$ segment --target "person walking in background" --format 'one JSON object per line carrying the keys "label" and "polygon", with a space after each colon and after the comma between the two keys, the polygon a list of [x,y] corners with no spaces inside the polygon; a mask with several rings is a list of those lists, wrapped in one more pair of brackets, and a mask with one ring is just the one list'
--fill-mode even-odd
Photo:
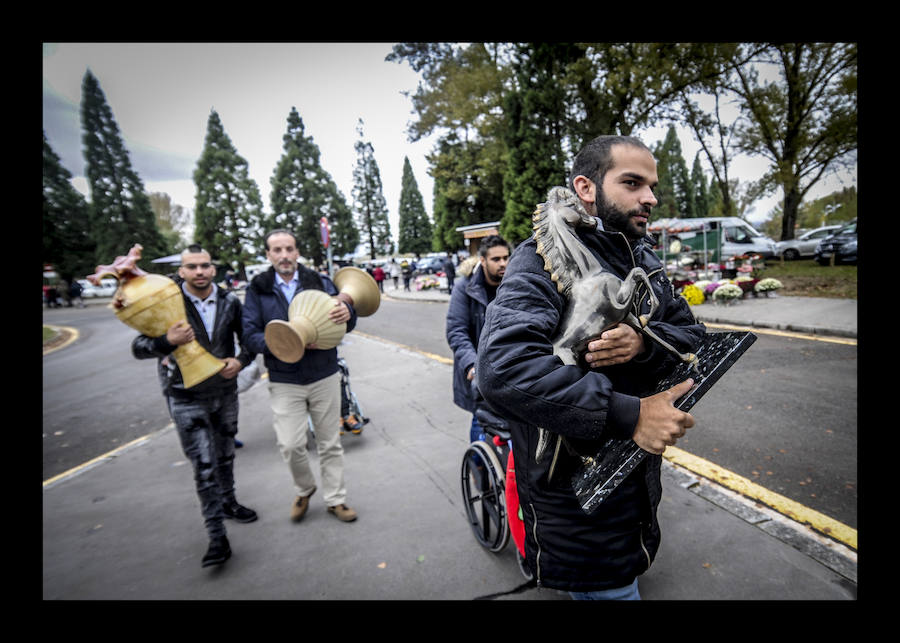
{"label": "person walking in background", "polygon": [[[526,565],[541,585],[570,592],[574,599],[640,599],[636,578],[650,567],[660,544],[660,531],[656,514],[661,495],[661,453],[695,423],[691,415],[675,408],[672,402],[691,388],[690,378],[660,394],[652,394],[659,374],[673,368],[679,359],[623,323],[608,329],[598,338],[585,337],[588,352],[575,364],[565,364],[554,352],[554,342],[571,300],[570,292],[558,278],[571,270],[532,237],[516,249],[496,298],[488,308],[478,350],[477,379],[479,390],[494,411],[506,418],[512,438],[516,484],[524,517]],[[645,237],[658,179],[655,158],[642,142],[632,137],[604,136],[591,141],[575,158],[568,186],[552,190],[543,211],[558,207],[565,221],[590,221],[587,225],[571,228],[578,246],[621,280],[636,265],[648,273],[659,306],[648,322],[656,334],[681,351],[694,351],[705,333],[704,325],[697,323],[684,297],[676,297],[659,261]],[[584,456],[597,454],[608,438],[629,439],[650,453],[592,513],[584,513],[570,480]],[[635,303],[635,314],[648,315],[652,305],[645,289]]]}
{"label": "person walking in background", "polygon": [[470,430],[470,442],[483,438],[483,432],[475,415],[475,401],[473,387],[476,369],[477,349],[488,304],[493,300],[505,273],[510,254],[509,244],[500,236],[492,235],[483,239],[479,248],[479,261],[472,268],[472,272],[462,277],[451,295],[446,321],[446,338],[454,356],[453,379],[453,397],[456,405],[472,414]]}
{"label": "person walking in background", "polygon": [[263,354],[269,377],[270,401],[278,447],[292,477],[296,496],[291,506],[290,519],[299,522],[307,512],[311,497],[317,489],[307,450],[308,422],[310,417],[314,427],[324,501],[330,513],[346,523],[357,520],[357,513],[346,504],[343,450],[340,438],[341,418],[341,378],[336,348],[321,350],[312,345],[307,346],[302,358],[294,363],[283,362],[270,352],[265,342],[265,326],[274,319],[288,320],[289,304],[298,293],[309,289],[320,290],[334,296],[335,306],[329,312],[329,318],[336,323],[347,323],[347,333],[355,327],[357,316],[353,306],[338,297],[339,292],[330,278],[300,264],[296,236],[288,230],[278,228],[265,237],[265,253],[272,267],[253,278],[247,289],[243,317],[245,343],[254,351]]}
{"label": "person walking in background", "polygon": [[380,265],[373,268],[372,275],[378,286],[380,292],[384,293],[383,284],[385,277],[385,273],[382,267]]}
{"label": "person walking in background", "polygon": [[448,287],[448,294],[452,294],[456,272],[454,264],[450,253],[448,252],[442,264],[442,268],[446,276]]}
{"label": "person walking in background", "polygon": [[396,261],[395,258],[391,258],[390,266],[389,271],[390,276],[393,281],[394,288],[396,291],[399,287],[399,279],[401,275],[401,271],[400,267]]}
{"label": "person walking in background", "polygon": [[83,288],[81,284],[76,279],[72,279],[69,288],[70,302],[80,308],[84,308],[85,306],[82,296]]}
{"label": "person walking in background", "polygon": [[[175,426],[185,455],[192,465],[196,489],[209,538],[209,547],[201,562],[202,567],[223,564],[232,554],[223,519],[246,523],[257,520],[257,512],[239,504],[236,499],[233,467],[239,408],[236,378],[241,369],[251,363],[254,357],[242,342],[241,303],[235,295],[213,283],[216,271],[209,254],[198,245],[191,245],[183,252],[176,282],[182,290],[187,321],[177,321],[160,337],[137,336],[132,343],[132,354],[138,359],[158,358],[158,373],[171,418]],[[181,372],[171,353],[178,347],[195,339],[202,347],[225,362],[225,369],[190,388],[185,388]],[[241,348],[236,356],[236,346]]]}

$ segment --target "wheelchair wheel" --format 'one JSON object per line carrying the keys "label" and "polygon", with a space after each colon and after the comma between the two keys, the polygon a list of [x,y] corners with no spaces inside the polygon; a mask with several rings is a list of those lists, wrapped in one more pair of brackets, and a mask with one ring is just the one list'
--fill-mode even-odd
{"label": "wheelchair wheel", "polygon": [[492,448],[486,442],[478,441],[472,443],[467,449],[463,458],[461,470],[461,484],[466,513],[474,534],[480,544],[494,553],[501,551],[508,542],[510,533],[506,512],[503,469]]}

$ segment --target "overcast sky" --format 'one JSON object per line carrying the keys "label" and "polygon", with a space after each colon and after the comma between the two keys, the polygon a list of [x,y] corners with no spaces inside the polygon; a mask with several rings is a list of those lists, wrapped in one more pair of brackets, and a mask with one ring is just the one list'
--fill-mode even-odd
{"label": "overcast sky", "polygon": [[[110,43],[43,44],[43,126],[51,146],[72,175],[74,186],[87,196],[79,110],[82,80],[87,69],[97,78],[118,126],[132,163],[148,192],[167,192],[175,203],[193,210],[195,198],[193,172],[202,151],[210,112],[214,108],[238,153],[248,161],[250,175],[257,183],[266,212],[270,211],[271,176],[283,152],[282,141],[291,107],[296,107],[306,129],[321,151],[321,163],[351,204],[357,120],[363,118],[365,139],[373,144],[395,241],[398,233],[398,210],[404,157],[408,157],[428,214],[432,215],[433,185],[425,156],[431,152],[434,138],[410,144],[405,131],[413,117],[411,100],[401,92],[414,92],[419,78],[407,65],[384,61],[392,43],[170,43],[148,44]],[[733,170],[743,181],[757,178],[766,165],[745,160]],[[780,194],[758,203],[750,219],[763,219],[780,199]],[[684,131],[679,136],[689,169],[698,147]],[[638,134],[650,146],[665,135],[665,128]],[[813,194],[818,197],[842,186],[833,182]]]}

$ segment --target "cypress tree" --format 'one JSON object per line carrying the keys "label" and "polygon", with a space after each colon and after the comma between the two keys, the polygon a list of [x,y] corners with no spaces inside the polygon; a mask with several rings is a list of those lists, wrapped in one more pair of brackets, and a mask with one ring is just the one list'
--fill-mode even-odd
{"label": "cypress tree", "polygon": [[657,145],[655,153],[657,158],[658,167],[659,183],[655,192],[659,203],[656,208],[660,217],[693,217],[695,210],[693,194],[690,178],[675,127],[670,125],[664,141]]}
{"label": "cypress tree", "polygon": [[398,249],[400,253],[412,253],[423,254],[432,250],[433,227],[425,210],[423,198],[418,188],[408,157],[405,157],[402,178],[402,186],[398,211],[399,215],[399,230]]}
{"label": "cypress tree", "polygon": [[363,121],[359,119],[357,129],[360,138],[354,146],[357,154],[357,164],[353,173],[353,206],[363,243],[367,245],[372,259],[376,258],[378,254],[390,254],[393,250],[387,206],[385,201],[379,168],[374,157],[374,149],[371,143],[363,140]]}
{"label": "cypress tree", "polygon": [[262,203],[256,182],[249,177],[247,161],[239,155],[225,131],[218,114],[214,109],[210,111],[204,147],[194,173],[194,180],[197,190],[195,209],[195,242],[200,244],[210,252],[215,260],[237,268],[238,274],[244,274],[245,265],[262,251],[264,237]]}
{"label": "cypress tree", "polygon": [[306,136],[304,124],[295,107],[292,107],[287,120],[287,130],[283,137],[283,153],[271,179],[271,203],[273,214],[268,220],[267,229],[288,228],[296,234],[298,246],[301,255],[310,259],[317,265],[323,264],[326,254],[326,249],[323,244],[319,227],[322,216],[328,218],[330,229],[330,242],[333,253],[339,255],[352,252],[358,243],[358,232],[354,226],[350,210],[331,177],[320,165],[320,151],[311,136]]}
{"label": "cypress tree", "polygon": [[166,253],[166,246],[156,223],[149,199],[137,174],[132,168],[129,156],[110,108],[96,78],[88,69],[83,79],[82,88],[81,115],[86,172],[91,196],[90,213],[92,234],[96,244],[95,257],[97,264],[109,264],[119,255],[125,255],[135,243],[144,247],[139,267],[149,271],[153,269],[152,259]]}
{"label": "cypress tree", "polygon": [[51,147],[44,131],[43,136],[43,177],[42,262],[54,265],[61,276],[68,281],[80,278],[93,272],[97,264],[95,260],[95,244],[91,233],[88,203],[84,198],[71,184],[71,173],[61,164],[61,160]]}
{"label": "cypress tree", "polygon": [[707,217],[709,212],[710,202],[709,188],[707,182],[705,174],[701,166],[699,151],[694,160],[691,173],[691,183],[695,209],[694,214],[695,217]]}

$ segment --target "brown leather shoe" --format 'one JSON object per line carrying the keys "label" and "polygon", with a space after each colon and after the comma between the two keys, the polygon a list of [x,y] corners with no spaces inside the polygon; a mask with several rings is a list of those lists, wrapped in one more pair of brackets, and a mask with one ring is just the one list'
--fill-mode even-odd
{"label": "brown leather shoe", "polygon": [[312,492],[306,496],[302,497],[298,496],[293,504],[292,504],[290,516],[291,521],[296,522],[300,521],[308,510],[310,498],[317,489],[314,487]]}
{"label": "brown leather shoe", "polygon": [[357,519],[357,513],[345,504],[328,507],[328,512],[333,514],[340,520],[346,522],[351,522]]}

